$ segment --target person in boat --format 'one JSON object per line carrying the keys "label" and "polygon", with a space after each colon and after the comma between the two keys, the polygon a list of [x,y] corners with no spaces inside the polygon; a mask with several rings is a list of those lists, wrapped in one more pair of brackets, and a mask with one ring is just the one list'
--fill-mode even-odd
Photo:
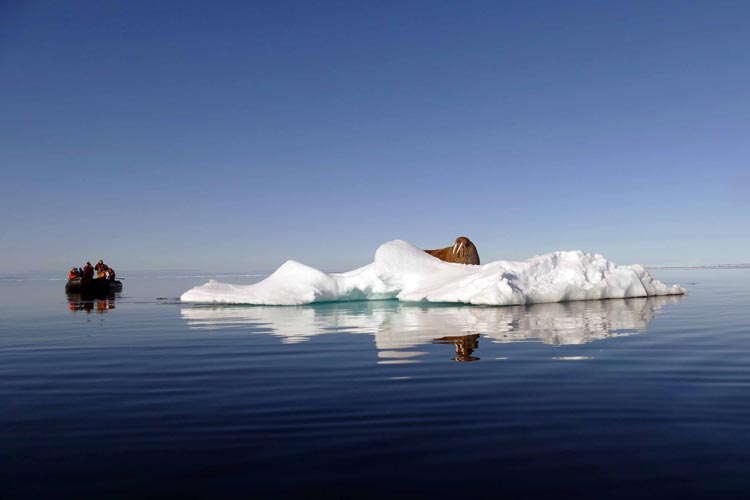
{"label": "person in boat", "polygon": [[115,281],[116,275],[115,271],[113,268],[109,267],[108,270],[108,276],[110,281]]}
{"label": "person in boat", "polygon": [[83,278],[86,279],[92,279],[94,276],[94,268],[91,264],[90,262],[87,262],[83,269]]}
{"label": "person in boat", "polygon": [[83,278],[84,274],[83,268],[79,267],[78,269],[78,273],[79,277]]}
{"label": "person in boat", "polygon": [[106,269],[107,266],[104,264],[102,259],[100,259],[94,268],[94,269],[97,273],[101,272]]}
{"label": "person in boat", "polygon": [[69,271],[68,280],[74,280],[79,278],[80,276],[78,270],[78,268],[74,267],[70,270],[72,271]]}
{"label": "person in boat", "polygon": [[97,272],[97,279],[106,279],[107,275],[107,271],[108,267],[104,265],[98,269]]}

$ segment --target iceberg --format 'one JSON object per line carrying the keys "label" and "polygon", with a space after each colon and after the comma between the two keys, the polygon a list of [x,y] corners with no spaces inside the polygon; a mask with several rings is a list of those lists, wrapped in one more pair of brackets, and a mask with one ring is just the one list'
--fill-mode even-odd
{"label": "iceberg", "polygon": [[185,302],[267,305],[300,305],[321,302],[392,299],[411,302],[453,303],[502,306],[587,300],[673,295],[685,294],[685,289],[677,285],[667,285],[653,278],[642,265],[617,266],[600,255],[576,251],[559,251],[533,257],[525,261],[496,261],[479,266],[443,262],[405,241],[395,240],[383,244],[377,250],[372,264],[344,273],[327,273],[295,261],[287,261],[266,279],[251,285],[232,285],[211,280],[184,293],[180,299]]}

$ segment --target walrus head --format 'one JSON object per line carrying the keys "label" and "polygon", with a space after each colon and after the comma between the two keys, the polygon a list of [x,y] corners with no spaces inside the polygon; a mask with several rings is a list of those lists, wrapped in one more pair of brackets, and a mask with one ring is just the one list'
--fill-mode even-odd
{"label": "walrus head", "polygon": [[453,255],[463,256],[466,252],[468,246],[473,244],[468,238],[464,237],[458,237],[455,241],[454,245],[452,248]]}
{"label": "walrus head", "polygon": [[448,262],[466,264],[479,265],[480,261],[477,249],[473,243],[466,237],[458,237],[452,247],[448,247],[436,250],[425,250],[425,252],[444,261]]}

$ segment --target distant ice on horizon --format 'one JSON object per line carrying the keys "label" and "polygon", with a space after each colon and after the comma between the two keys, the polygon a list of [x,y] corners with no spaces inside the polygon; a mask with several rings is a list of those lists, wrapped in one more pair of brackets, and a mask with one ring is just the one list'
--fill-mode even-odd
{"label": "distant ice on horizon", "polygon": [[377,250],[372,264],[344,273],[327,273],[292,260],[287,261],[266,279],[251,285],[234,285],[211,280],[184,293],[181,297],[182,302],[268,305],[299,305],[320,302],[391,299],[414,302],[458,303],[480,305],[516,305],[584,300],[672,295],[685,294],[685,289],[677,285],[669,286],[653,278],[642,265],[617,266],[600,255],[575,251],[559,251],[533,257],[525,261],[496,261],[480,266],[446,263],[400,239],[382,244]]}

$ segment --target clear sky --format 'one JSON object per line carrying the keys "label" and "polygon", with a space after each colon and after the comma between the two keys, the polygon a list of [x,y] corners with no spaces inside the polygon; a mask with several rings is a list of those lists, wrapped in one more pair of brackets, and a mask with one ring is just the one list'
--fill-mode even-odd
{"label": "clear sky", "polygon": [[68,270],[74,263],[103,258],[119,269],[182,269],[241,272],[271,270],[289,258],[329,270],[343,270],[369,263],[378,244],[399,237],[425,248],[447,247],[460,234],[474,239],[483,260],[517,259],[564,248],[599,252],[618,263],[697,264],[750,262],[750,2],[742,1],[306,2],[7,1],[0,3],[0,272]]}

